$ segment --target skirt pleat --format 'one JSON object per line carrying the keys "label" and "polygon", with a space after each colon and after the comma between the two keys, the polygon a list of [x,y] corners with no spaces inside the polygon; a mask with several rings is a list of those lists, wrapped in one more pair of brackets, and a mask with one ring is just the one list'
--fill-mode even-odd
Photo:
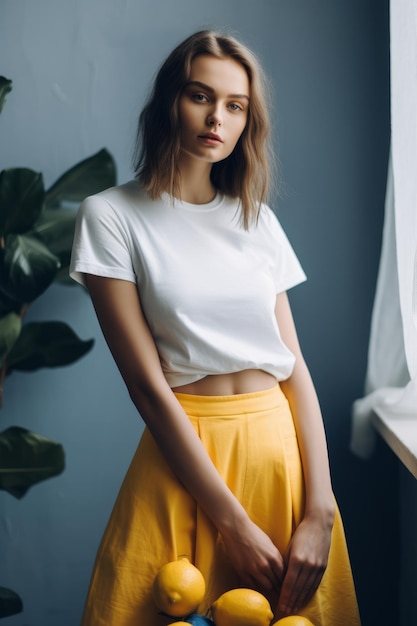
{"label": "skirt pleat", "polygon": [[[178,480],[164,459],[149,431],[145,429],[120,490],[97,554],[81,626],[165,626],[177,620],[160,614],[152,599],[151,592],[154,576],[165,563],[185,556],[201,570],[207,584],[206,598],[197,611],[205,615],[210,606],[224,591],[241,585],[238,574],[231,566],[217,530]],[[283,555],[295,530],[303,516],[305,492],[301,461],[293,420],[287,401],[279,386],[266,391],[223,397],[176,395],[223,479],[256,524],[266,532]],[[310,619],[315,626],[359,626],[360,622],[345,536],[339,512],[337,507],[328,565],[320,586],[312,600],[300,613]]]}

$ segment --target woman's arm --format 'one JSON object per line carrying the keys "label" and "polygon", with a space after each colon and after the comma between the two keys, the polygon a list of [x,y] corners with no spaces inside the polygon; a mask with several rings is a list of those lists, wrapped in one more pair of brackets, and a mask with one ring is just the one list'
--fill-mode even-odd
{"label": "woman's arm", "polygon": [[265,589],[276,588],[278,580],[282,580],[283,570],[282,556],[266,534],[251,521],[243,508],[221,478],[193,427],[163,375],[157,350],[141,307],[136,287],[132,282],[86,275],[86,283],[92,299],[102,331],[127,387],[132,400],[156,441],[167,461],[185,487],[212,521],[221,534],[231,562],[246,583]]}
{"label": "woman's arm", "polygon": [[301,352],[286,292],[277,296],[276,307],[276,316],[283,341],[295,356],[295,365],[291,378],[280,383],[281,387],[289,402],[293,417],[298,439],[303,468],[306,490],[306,499],[304,516],[289,545],[285,559],[287,568],[280,596],[280,609],[287,613],[294,613],[305,605],[313,595],[319,584],[327,564],[335,508],[331,482],[325,432],[320,407],[311,377]]}

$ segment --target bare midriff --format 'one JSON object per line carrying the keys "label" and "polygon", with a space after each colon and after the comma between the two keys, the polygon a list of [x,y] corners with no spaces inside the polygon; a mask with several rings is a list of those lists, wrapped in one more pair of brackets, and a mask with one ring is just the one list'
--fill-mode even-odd
{"label": "bare midriff", "polygon": [[222,396],[248,393],[270,389],[276,386],[277,382],[276,378],[263,370],[249,369],[233,373],[214,375],[210,375],[192,383],[173,388],[174,392],[187,394],[207,396]]}

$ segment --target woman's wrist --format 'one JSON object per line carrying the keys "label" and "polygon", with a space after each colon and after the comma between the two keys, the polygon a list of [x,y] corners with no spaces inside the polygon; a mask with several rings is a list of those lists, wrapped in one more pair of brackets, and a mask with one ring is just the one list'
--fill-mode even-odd
{"label": "woman's wrist", "polygon": [[211,518],[221,536],[235,535],[237,531],[241,531],[249,520],[248,514],[237,500],[231,506],[225,507],[221,507],[221,510],[215,511]]}
{"label": "woman's wrist", "polygon": [[334,498],[326,502],[314,503],[308,503],[305,510],[304,519],[313,519],[320,522],[324,527],[331,527],[333,526],[336,508]]}

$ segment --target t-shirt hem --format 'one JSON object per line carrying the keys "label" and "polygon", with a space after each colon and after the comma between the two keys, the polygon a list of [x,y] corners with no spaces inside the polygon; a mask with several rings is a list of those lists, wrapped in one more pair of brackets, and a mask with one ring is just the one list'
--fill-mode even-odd
{"label": "t-shirt hem", "polygon": [[136,276],[130,272],[125,271],[119,268],[105,268],[105,267],[87,264],[82,264],[78,263],[75,267],[71,268],[69,274],[72,279],[85,286],[85,279],[84,274],[90,274],[101,277],[125,280],[136,284]]}
{"label": "t-shirt hem", "polygon": [[277,294],[282,293],[300,284],[301,284],[307,280],[307,276],[303,273],[299,274],[290,278],[283,283],[276,285],[276,292]]}

